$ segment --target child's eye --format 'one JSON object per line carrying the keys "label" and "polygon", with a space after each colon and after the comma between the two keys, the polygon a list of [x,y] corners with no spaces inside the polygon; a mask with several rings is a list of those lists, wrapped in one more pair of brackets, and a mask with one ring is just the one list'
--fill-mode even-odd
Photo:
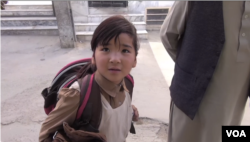
{"label": "child's eye", "polygon": [[110,49],[105,47],[100,51],[108,52],[109,50]]}
{"label": "child's eye", "polygon": [[123,49],[122,52],[125,53],[130,53],[130,51],[126,49]]}

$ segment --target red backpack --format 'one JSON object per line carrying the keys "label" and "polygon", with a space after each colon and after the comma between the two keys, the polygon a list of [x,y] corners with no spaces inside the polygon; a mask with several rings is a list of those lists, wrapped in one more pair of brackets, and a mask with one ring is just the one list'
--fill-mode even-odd
{"label": "red backpack", "polygon": [[[58,100],[58,92],[63,88],[67,88],[71,86],[75,81],[78,81],[80,88],[80,103],[77,114],[76,119],[72,127],[77,130],[82,130],[92,132],[99,132],[98,129],[100,124],[101,118],[102,109],[100,91],[99,87],[94,78],[94,74],[88,74],[80,79],[77,80],[77,74],[79,70],[90,62],[92,58],[87,58],[72,62],[68,64],[59,71],[54,78],[50,87],[44,89],[41,93],[45,101],[44,106],[45,113],[48,115],[55,107]],[[124,79],[127,88],[132,99],[132,97],[134,82],[132,75],[127,75]],[[131,126],[130,132],[135,134],[135,130],[132,121]]]}

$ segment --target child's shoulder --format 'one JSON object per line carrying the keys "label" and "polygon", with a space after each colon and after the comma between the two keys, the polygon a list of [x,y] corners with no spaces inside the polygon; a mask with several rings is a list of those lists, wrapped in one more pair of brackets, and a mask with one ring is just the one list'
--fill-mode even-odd
{"label": "child's shoulder", "polygon": [[64,88],[60,89],[60,92],[59,90],[58,94],[59,100],[61,98],[65,98],[69,97],[78,96],[80,91],[80,89],[79,85],[77,81],[75,81],[75,82],[68,87],[69,88]]}
{"label": "child's shoulder", "polygon": [[78,82],[76,80],[69,88],[71,89],[72,88],[77,90],[80,91],[80,87]]}
{"label": "child's shoulder", "polygon": [[68,88],[62,88],[58,93],[59,100],[61,98],[76,98],[74,97],[78,98],[80,95],[80,89],[79,85],[77,81],[76,81]]}

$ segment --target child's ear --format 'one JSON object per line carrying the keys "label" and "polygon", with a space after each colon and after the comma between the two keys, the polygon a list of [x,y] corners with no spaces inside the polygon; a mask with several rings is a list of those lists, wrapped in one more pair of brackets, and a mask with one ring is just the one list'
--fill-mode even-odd
{"label": "child's ear", "polygon": [[133,68],[136,67],[137,63],[137,58],[135,58],[135,60],[132,66]]}

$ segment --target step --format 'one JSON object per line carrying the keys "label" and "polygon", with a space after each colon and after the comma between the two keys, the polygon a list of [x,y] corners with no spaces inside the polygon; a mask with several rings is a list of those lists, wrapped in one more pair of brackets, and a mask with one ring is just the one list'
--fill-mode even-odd
{"label": "step", "polygon": [[[29,5],[25,4],[27,5],[23,5],[17,4],[19,5],[15,4],[8,4],[6,5],[5,6],[5,10],[14,10],[27,9],[53,9],[53,8],[52,4],[48,4],[36,5],[32,4],[34,5]],[[3,12],[4,10],[0,11]]]}
{"label": "step", "polygon": [[10,27],[27,26],[57,26],[57,22],[56,17],[2,17],[1,20],[1,27]]}
{"label": "step", "polygon": [[[117,14],[107,14],[103,15],[88,15],[88,23],[99,23],[108,18],[111,16],[112,16]],[[123,16],[131,22],[141,22],[145,21],[144,18],[144,14],[122,14]]]}
{"label": "step", "polygon": [[146,25],[146,30],[149,31],[160,31],[162,25],[161,24],[159,25]]}
{"label": "step", "polygon": [[24,17],[29,16],[54,16],[54,14],[53,9],[21,9],[19,10],[2,10],[1,12],[1,16],[4,17],[9,17],[20,16],[18,17],[22,16],[26,16]]}
{"label": "step", "polygon": [[56,26],[28,26],[24,27],[2,27],[1,30],[1,35],[38,35],[53,36],[57,36],[58,34],[58,27]]}
{"label": "step", "polygon": [[[91,41],[93,33],[94,33],[93,31],[89,31],[87,32],[76,32],[77,41],[79,42],[90,41]],[[148,32],[145,30],[140,30],[142,31],[137,31],[138,38],[144,40],[148,39]]]}
{"label": "step", "polygon": [[[95,31],[95,30],[100,23],[75,23],[75,30],[76,32],[85,31]],[[146,23],[144,22],[132,22],[138,31],[139,30],[146,30]]]}

